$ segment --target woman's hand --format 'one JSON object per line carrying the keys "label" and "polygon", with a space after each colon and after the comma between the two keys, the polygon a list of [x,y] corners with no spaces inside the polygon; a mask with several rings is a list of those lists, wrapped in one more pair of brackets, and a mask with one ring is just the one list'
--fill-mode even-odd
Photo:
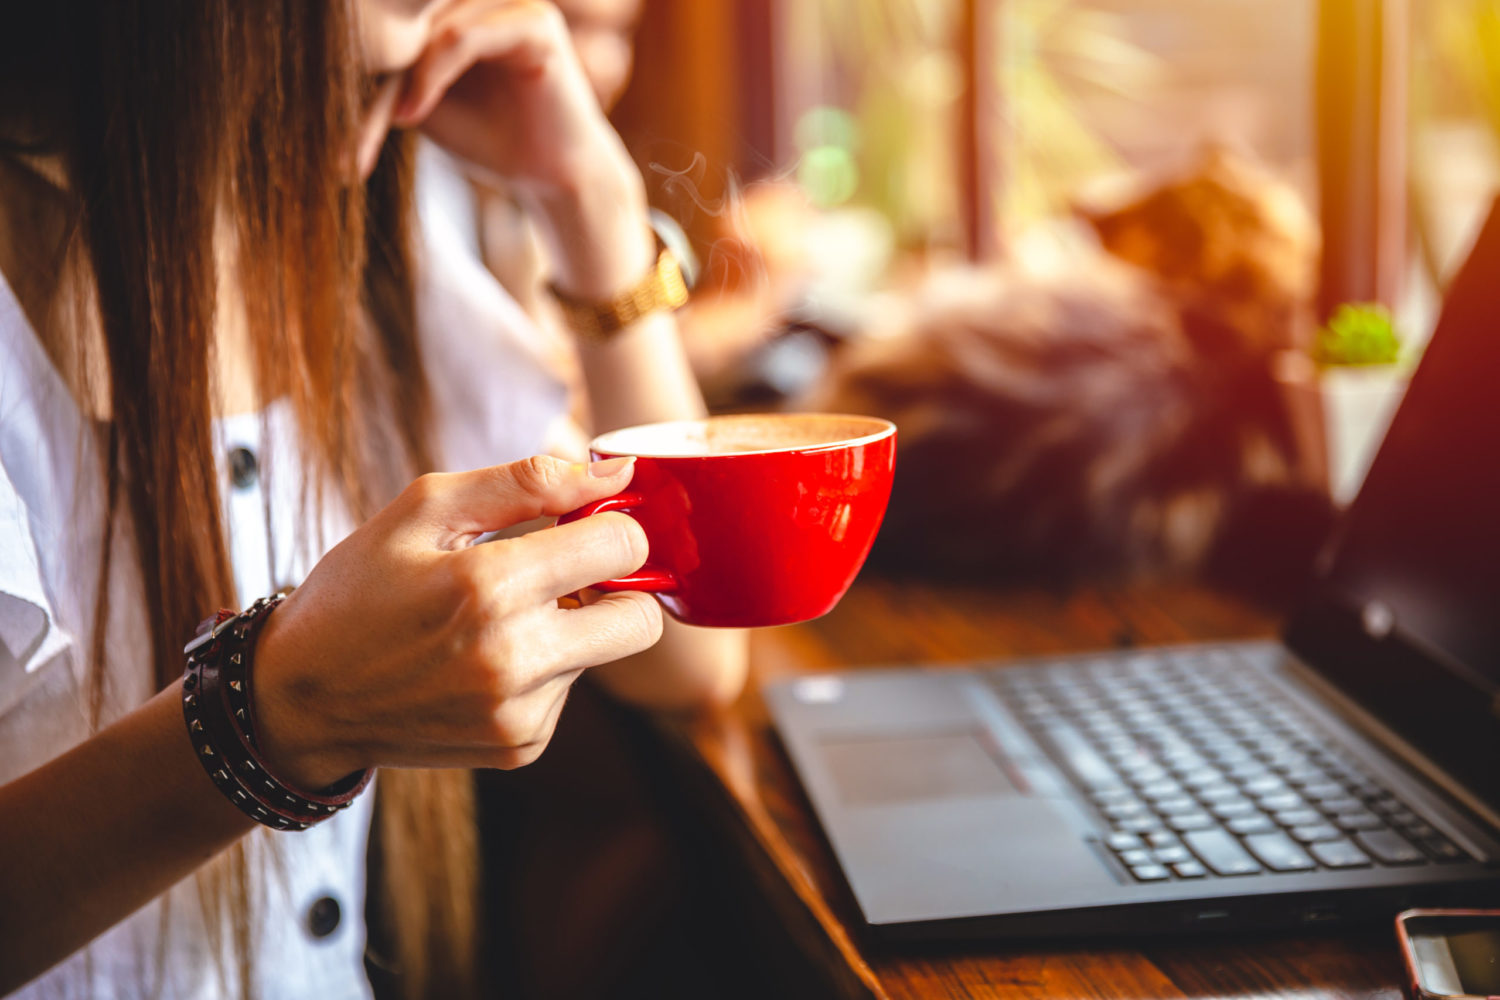
{"label": "woman's hand", "polygon": [[569,186],[592,174],[600,153],[616,153],[628,163],[628,157],[601,109],[576,56],[563,16],[553,4],[528,0],[462,0],[442,10],[433,21],[428,46],[406,74],[406,85],[394,111],[394,125],[418,125],[438,143],[474,164],[498,174],[515,186],[538,190]]}
{"label": "woman's hand", "polygon": [[557,515],[626,487],[633,469],[618,460],[586,467],[540,457],[467,473],[424,476],[327,555],[269,619],[257,644],[254,679],[257,719],[264,751],[287,779],[310,789],[324,787],[353,771],[370,766],[514,768],[535,760],[550,739],[569,687],[584,669],[649,648],[662,634],[662,613],[653,598],[641,593],[613,593],[578,609],[560,609],[557,598],[641,567],[648,551],[640,526],[624,514],[604,514],[510,539],[472,545],[479,535],[544,515]]}
{"label": "woman's hand", "polygon": [[577,296],[604,299],[637,282],[655,257],[646,218],[645,190],[638,171],[601,108],[575,53],[564,19],[552,4],[530,0],[459,0],[435,16],[427,48],[406,73],[406,83],[394,109],[394,124],[421,127],[431,138],[460,157],[500,177],[527,202],[548,243],[556,283]]}

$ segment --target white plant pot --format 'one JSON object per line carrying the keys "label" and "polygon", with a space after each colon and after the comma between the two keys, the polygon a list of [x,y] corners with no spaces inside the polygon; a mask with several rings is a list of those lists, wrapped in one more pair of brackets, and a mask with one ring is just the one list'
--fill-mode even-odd
{"label": "white plant pot", "polygon": [[1347,505],[1357,494],[1406,388],[1410,372],[1395,366],[1337,367],[1319,369],[1302,353],[1287,351],[1276,357],[1273,372],[1284,389],[1304,462],[1303,475],[1325,489],[1336,504]]}
{"label": "white plant pot", "polygon": [[1391,366],[1326,368],[1319,379],[1326,446],[1330,496],[1338,505],[1347,505],[1357,494],[1407,387],[1408,374]]}

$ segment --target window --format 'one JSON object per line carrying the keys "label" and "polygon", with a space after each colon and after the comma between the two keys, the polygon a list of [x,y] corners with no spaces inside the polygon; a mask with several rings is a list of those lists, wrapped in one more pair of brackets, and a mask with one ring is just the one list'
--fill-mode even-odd
{"label": "window", "polygon": [[1385,299],[1419,335],[1431,326],[1442,285],[1465,251],[1500,182],[1500,8],[1490,0],[1047,0],[785,0],[773,6],[776,123],[773,159],[821,205],[872,207],[891,224],[897,246],[931,252],[975,246],[981,257],[1040,223],[1067,213],[1074,199],[1118,176],[1149,174],[1187,166],[1206,144],[1222,144],[1252,157],[1290,186],[1325,229],[1324,310],[1350,299]]}

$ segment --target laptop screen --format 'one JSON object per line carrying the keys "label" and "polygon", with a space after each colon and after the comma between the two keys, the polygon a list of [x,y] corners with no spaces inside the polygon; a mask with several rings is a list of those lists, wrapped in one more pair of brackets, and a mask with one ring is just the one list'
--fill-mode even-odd
{"label": "laptop screen", "polygon": [[1448,295],[1439,324],[1359,494],[1339,524],[1320,560],[1309,598],[1289,627],[1286,641],[1308,664],[1491,806],[1500,812],[1500,206],[1498,202]]}

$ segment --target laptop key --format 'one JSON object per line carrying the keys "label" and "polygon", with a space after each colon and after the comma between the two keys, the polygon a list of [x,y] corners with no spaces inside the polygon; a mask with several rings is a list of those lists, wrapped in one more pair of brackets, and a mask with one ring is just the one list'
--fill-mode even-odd
{"label": "laptop key", "polygon": [[1146,783],[1139,790],[1141,795],[1152,800],[1167,798],[1182,795],[1184,790],[1180,784],[1171,780],[1160,780]]}
{"label": "laptop key", "polygon": [[1323,770],[1312,764],[1308,763],[1287,768],[1283,771],[1283,775],[1289,782],[1301,786],[1328,782],[1328,775]]}
{"label": "laptop key", "polygon": [[1176,771],[1186,774],[1207,767],[1207,760],[1189,746],[1184,745],[1167,748],[1163,748],[1158,752],[1157,757],[1161,763]]}
{"label": "laptop key", "polygon": [[1237,839],[1223,830],[1214,829],[1189,832],[1183,837],[1188,846],[1206,866],[1221,876],[1247,875],[1262,871],[1261,865],[1245,851]]}
{"label": "laptop key", "polygon": [[1263,727],[1250,724],[1243,724],[1234,727],[1241,733],[1246,745],[1260,757],[1267,765],[1280,770],[1279,764],[1284,764],[1294,752],[1285,742]]}
{"label": "laptop key", "polygon": [[1163,848],[1177,845],[1181,843],[1179,836],[1174,832],[1166,830],[1158,830],[1145,835],[1146,842],[1153,848]]}
{"label": "laptop key", "polygon": [[1131,873],[1137,880],[1145,882],[1166,880],[1170,878],[1170,872],[1166,867],[1154,863],[1132,866],[1130,869]]}
{"label": "laptop key", "polygon": [[1311,843],[1343,839],[1343,834],[1332,825],[1325,822],[1293,827],[1290,834],[1297,840],[1304,843]]}
{"label": "laptop key", "polygon": [[1235,786],[1226,782],[1198,788],[1196,792],[1197,796],[1201,801],[1208,803],[1239,800],[1243,799],[1243,793]]}
{"label": "laptop key", "polygon": [[1122,819],[1148,813],[1148,807],[1142,802],[1135,799],[1114,803],[1104,806],[1101,811],[1107,817],[1111,819]]}
{"label": "laptop key", "polygon": [[1221,819],[1230,819],[1242,816],[1257,815],[1261,811],[1249,799],[1239,799],[1212,803],[1210,809],[1213,814]]}
{"label": "laptop key", "polygon": [[1159,800],[1153,804],[1157,812],[1167,816],[1180,815],[1201,812],[1201,806],[1194,799],[1184,796]]}
{"label": "laptop key", "polygon": [[1333,822],[1341,828],[1347,831],[1376,831],[1385,828],[1385,823],[1381,818],[1370,812],[1363,811],[1337,815],[1333,817]]}
{"label": "laptop key", "polygon": [[1277,811],[1273,814],[1276,821],[1279,825],[1289,828],[1293,827],[1317,824],[1322,820],[1322,816],[1315,810],[1303,808]]}
{"label": "laptop key", "polygon": [[1208,767],[1198,767],[1183,774],[1182,779],[1183,783],[1193,788],[1206,787],[1224,783],[1224,774],[1216,768]]}
{"label": "laptop key", "polygon": [[1327,814],[1332,815],[1367,811],[1362,801],[1356,798],[1343,796],[1336,798],[1323,800],[1318,803],[1318,807]]}
{"label": "laptop key", "polygon": [[1272,768],[1280,772],[1290,780],[1295,780],[1290,776],[1295,773],[1304,773],[1309,769],[1316,769],[1312,762],[1303,754],[1295,750],[1289,742],[1283,741],[1283,749],[1275,752],[1265,752],[1262,757]]}
{"label": "laptop key", "polygon": [[1210,815],[1200,812],[1172,816],[1168,818],[1167,823],[1171,828],[1180,832],[1191,831],[1199,831],[1218,827],[1217,823]]}
{"label": "laptop key", "polygon": [[1320,803],[1347,798],[1348,794],[1342,785],[1333,781],[1322,781],[1304,785],[1301,790],[1302,794],[1309,800]]}
{"label": "laptop key", "polygon": [[1231,832],[1241,835],[1273,831],[1277,828],[1276,824],[1267,816],[1263,814],[1257,814],[1252,816],[1238,817],[1228,820],[1225,824]]}
{"label": "laptop key", "polygon": [[1241,747],[1237,743],[1220,749],[1213,749],[1209,751],[1209,758],[1222,768],[1230,768],[1237,765],[1252,763],[1256,760],[1250,752]]}
{"label": "laptop key", "polygon": [[1299,809],[1305,806],[1305,801],[1295,792],[1285,791],[1273,794],[1259,795],[1258,800],[1262,808],[1274,812]]}
{"label": "laptop key", "polygon": [[1310,844],[1308,849],[1318,862],[1327,867],[1336,869],[1343,868],[1365,867],[1371,864],[1370,858],[1362,851],[1348,840],[1341,839]]}
{"label": "laptop key", "polygon": [[1143,848],[1122,851],[1120,855],[1122,861],[1128,866],[1133,867],[1140,865],[1156,863],[1152,852]]}
{"label": "laptop key", "polygon": [[1423,853],[1393,830],[1382,830],[1359,832],[1354,835],[1354,841],[1365,851],[1386,865],[1404,865],[1419,864],[1426,860]]}
{"label": "laptop key", "polygon": [[1317,867],[1310,856],[1284,833],[1278,831],[1247,836],[1244,841],[1246,847],[1268,868],[1274,871],[1300,871],[1307,870]]}
{"label": "laptop key", "polygon": [[1249,782],[1261,782],[1268,783],[1269,787],[1264,790],[1276,790],[1284,787],[1284,782],[1273,774],[1266,766],[1254,760],[1238,762],[1225,768],[1227,774],[1232,778],[1246,783],[1246,790],[1254,792],[1258,790],[1250,786]]}
{"label": "laptop key", "polygon": [[1205,877],[1207,872],[1204,866],[1195,859],[1177,863],[1172,866],[1173,871],[1181,878],[1188,879]]}
{"label": "laptop key", "polygon": [[1144,815],[1142,816],[1135,816],[1116,821],[1114,825],[1117,830],[1132,833],[1146,833],[1162,829],[1164,825],[1160,819],[1153,815]]}
{"label": "laptop key", "polygon": [[1174,846],[1164,847],[1153,851],[1154,860],[1158,863],[1170,865],[1195,860],[1187,848],[1179,844]]}
{"label": "laptop key", "polygon": [[1122,787],[1124,783],[1104,759],[1098,755],[1083,736],[1071,725],[1059,724],[1050,726],[1043,731],[1067,767],[1082,784],[1091,789]]}
{"label": "laptop key", "polygon": [[1153,761],[1133,762],[1121,765],[1121,769],[1135,784],[1144,784],[1169,778],[1171,773],[1165,768]]}
{"label": "laptop key", "polygon": [[1115,832],[1108,835],[1105,840],[1106,845],[1112,850],[1118,852],[1141,848],[1143,843],[1140,837],[1135,834],[1122,832]]}
{"label": "laptop key", "polygon": [[1247,778],[1242,786],[1245,790],[1253,795],[1276,795],[1287,791],[1287,783],[1273,774],[1264,774],[1254,778]]}

